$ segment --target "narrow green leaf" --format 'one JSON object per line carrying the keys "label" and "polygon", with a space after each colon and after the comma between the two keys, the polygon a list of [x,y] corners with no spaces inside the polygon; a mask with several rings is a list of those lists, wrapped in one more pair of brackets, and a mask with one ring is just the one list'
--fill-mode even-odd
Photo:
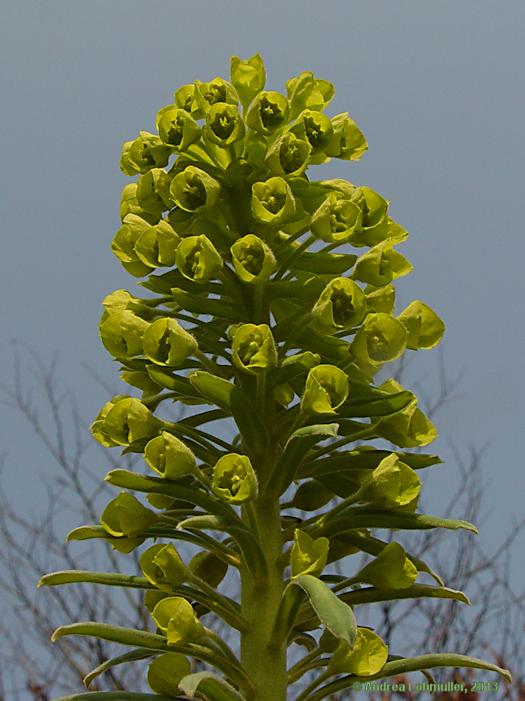
{"label": "narrow green leaf", "polygon": [[244,697],[233,687],[227,682],[213,673],[207,671],[203,671],[186,676],[179,682],[179,689],[186,695],[192,698],[197,698],[196,693],[203,694],[210,701],[244,701]]}
{"label": "narrow green leaf", "polygon": [[105,573],[89,571],[75,570],[59,571],[45,575],[38,582],[37,587],[44,586],[53,586],[72,583],[94,583],[112,586],[146,589],[154,588],[146,578],[118,573]]}
{"label": "narrow green leaf", "polygon": [[83,678],[83,683],[88,689],[92,681],[109,669],[122,664],[133,661],[146,659],[156,655],[157,653],[147,648],[139,648],[113,658],[106,660],[95,668]]}
{"label": "narrow green leaf", "polygon": [[386,509],[376,510],[363,507],[352,507],[344,515],[325,521],[325,525],[320,529],[320,533],[329,537],[336,534],[347,530],[366,527],[375,528],[392,528],[413,530],[434,528],[463,529],[477,534],[478,532],[475,526],[467,521],[442,518],[429,515],[417,514]]}
{"label": "narrow green leaf", "polygon": [[65,696],[52,700],[55,701],[186,701],[184,697],[178,696],[162,696],[155,694],[142,693],[119,691],[112,691],[108,692],[87,692]]}
{"label": "narrow green leaf", "polygon": [[230,408],[232,394],[235,388],[233,384],[224,379],[205,371],[195,371],[189,375],[189,380],[192,386],[205,398],[218,405],[226,408]]}
{"label": "narrow green leaf", "polygon": [[295,578],[291,581],[302,588],[307,595],[310,602],[321,623],[337,638],[346,642],[352,647],[355,643],[357,632],[357,624],[352,609],[334,593],[326,584],[316,577],[305,574]]}
{"label": "narrow green leaf", "polygon": [[393,590],[385,589],[379,590],[372,587],[368,587],[341,594],[339,597],[351,606],[367,603],[372,603],[390,600],[395,600],[411,598],[439,598],[455,600],[466,604],[470,604],[470,600],[463,592],[445,587],[422,584],[416,584],[402,590]]}
{"label": "narrow green leaf", "polygon": [[56,629],[51,637],[52,643],[64,637],[72,635],[89,636],[135,647],[147,647],[151,649],[167,650],[167,641],[165,637],[160,635],[128,628],[101,623],[88,621],[62,626]]}

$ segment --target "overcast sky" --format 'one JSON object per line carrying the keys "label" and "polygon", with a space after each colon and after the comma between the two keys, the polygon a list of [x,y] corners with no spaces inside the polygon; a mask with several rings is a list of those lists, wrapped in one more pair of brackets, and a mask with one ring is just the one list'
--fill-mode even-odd
{"label": "overcast sky", "polygon": [[[117,386],[116,369],[99,343],[97,331],[101,298],[121,286],[136,292],[135,283],[112,256],[108,248],[118,225],[118,201],[125,180],[118,167],[121,144],[143,129],[153,130],[156,111],[171,100],[172,91],[182,84],[228,74],[229,55],[261,53],[266,61],[269,87],[282,90],[285,80],[306,68],[334,82],[338,91],[330,113],[348,110],[367,135],[371,148],[360,164],[332,164],[324,171],[375,188],[390,200],[393,216],[412,233],[402,252],[414,263],[415,272],[400,285],[402,299],[422,298],[436,309],[448,325],[443,347],[446,366],[451,377],[464,370],[459,398],[440,413],[438,449],[449,459],[428,485],[436,490],[435,505],[448,496],[458,470],[447,442],[452,441],[465,453],[470,445],[488,445],[484,463],[488,485],[484,508],[491,514],[480,536],[489,540],[502,536],[523,513],[524,471],[522,446],[525,421],[524,233],[525,5],[523,1],[446,0],[288,1],[203,0],[199,2],[116,0],[1,0],[0,48],[1,152],[0,185],[2,246],[0,368],[2,383],[11,382],[14,339],[23,339],[47,360],[58,350],[61,382],[76,393],[82,414],[90,420],[108,397],[83,368],[86,363]],[[51,462],[20,418],[1,405],[0,440],[7,457],[7,485],[23,509],[37,497],[26,486],[51,473]],[[426,364],[426,391],[431,391],[438,367],[436,352]]]}

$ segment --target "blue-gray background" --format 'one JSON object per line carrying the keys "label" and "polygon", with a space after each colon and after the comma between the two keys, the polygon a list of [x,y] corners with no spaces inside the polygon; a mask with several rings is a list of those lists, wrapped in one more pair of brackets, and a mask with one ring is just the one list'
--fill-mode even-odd
{"label": "blue-gray background", "polygon": [[[181,84],[227,74],[230,54],[246,57],[258,51],[265,57],[271,89],[282,89],[285,79],[307,68],[335,83],[338,91],[330,112],[348,110],[367,134],[371,149],[360,164],[335,164],[330,172],[376,189],[392,201],[392,214],[413,234],[402,250],[415,264],[415,272],[400,285],[403,300],[419,297],[431,304],[448,323],[443,355],[450,375],[465,370],[458,400],[448,404],[439,417],[440,449],[450,460],[429,480],[436,492],[429,500],[436,512],[454,488],[457,469],[447,442],[452,439],[461,449],[488,443],[485,465],[488,486],[480,538],[496,543],[523,513],[524,350],[523,273],[525,262],[524,221],[525,5],[522,1],[445,0],[247,1],[89,0],[1,0],[0,87],[1,308],[0,380],[11,382],[14,338],[24,339],[46,360],[58,349],[60,382],[77,393],[83,416],[93,417],[108,395],[83,368],[84,362],[115,383],[116,372],[97,338],[100,299],[111,290],[136,285],[108,251],[118,223],[118,199],[125,180],[118,168],[121,143],[135,136],[140,129],[153,130],[155,111],[170,101],[172,91]],[[0,452],[8,451],[6,485],[24,510],[35,507],[42,492],[38,481],[51,474],[51,462],[19,415],[1,406]],[[428,391],[435,386],[436,353],[426,366]],[[108,467],[100,460],[100,476]]]}

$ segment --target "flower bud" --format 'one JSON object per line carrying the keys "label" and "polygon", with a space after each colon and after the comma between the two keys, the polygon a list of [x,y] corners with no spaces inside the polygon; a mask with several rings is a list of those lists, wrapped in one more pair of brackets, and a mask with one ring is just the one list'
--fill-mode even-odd
{"label": "flower bud", "polygon": [[359,257],[356,263],[352,277],[358,280],[372,285],[378,287],[388,284],[397,278],[406,275],[410,273],[413,267],[409,261],[401,254],[392,248],[393,243],[387,240],[373,247],[365,254]]}
{"label": "flower bud", "polygon": [[173,435],[164,431],[161,434],[151,439],[146,445],[144,451],[144,458],[148,466],[163,477],[170,480],[176,480],[193,473],[196,468],[196,459],[192,451],[183,442]]}
{"label": "flower bud", "polygon": [[222,257],[208,237],[204,235],[196,235],[183,238],[177,249],[176,256],[176,263],[178,268],[182,275],[188,279],[198,283],[205,283],[212,279],[217,277],[222,270],[223,266]]}
{"label": "flower bud", "polygon": [[362,360],[365,364],[372,363],[381,363],[390,362],[400,357],[406,349],[407,339],[407,333],[404,325],[393,316],[379,312],[368,314],[357,333],[351,346],[351,352],[358,361]]}
{"label": "flower bud", "polygon": [[345,641],[341,641],[329,663],[328,670],[330,674],[349,674],[367,677],[379,673],[388,660],[388,647],[376,633],[366,628],[358,627],[356,640],[352,648]]}
{"label": "flower bud", "polygon": [[293,217],[296,211],[296,206],[295,199],[287,182],[282,177],[273,177],[264,182],[257,182],[253,184],[251,206],[253,215],[257,221],[266,224],[278,225],[288,221]]}
{"label": "flower bud", "polygon": [[173,179],[170,190],[171,195],[176,204],[182,209],[188,212],[195,212],[207,207],[212,207],[215,203],[218,197],[220,190],[220,183],[203,170],[194,166],[187,166],[184,171],[177,174]]}
{"label": "flower bud", "polygon": [[333,84],[325,80],[316,78],[312,72],[307,71],[293,78],[286,81],[286,86],[288,98],[290,102],[292,111],[291,117],[293,118],[306,109],[316,110],[321,111],[327,106],[335,94],[335,90]]}
{"label": "flower bud", "polygon": [[[390,416],[381,418],[375,426],[376,433],[381,436],[401,447],[413,447],[429,445],[437,436],[437,431],[434,425],[417,406],[417,398],[414,394],[414,399],[400,411]],[[389,379],[380,386],[382,390],[394,393],[401,391],[403,387],[395,380]]]}
{"label": "flower bud", "polygon": [[366,298],[364,293],[355,281],[342,277],[332,279],[325,288],[316,302],[312,310],[312,316],[315,326],[327,333],[333,333],[340,330],[349,329],[361,323],[366,314]]}
{"label": "flower bud", "polygon": [[126,309],[114,310],[104,319],[100,325],[100,336],[103,344],[110,354],[118,358],[128,358],[143,354],[142,338],[145,332],[149,327],[149,323],[136,315],[131,311]]}
{"label": "flower bud", "polygon": [[129,144],[129,151],[126,144],[124,145],[125,157],[138,173],[145,173],[154,168],[161,168],[167,165],[170,154],[170,149],[155,135],[141,130],[139,137]]}
{"label": "flower bud", "polygon": [[268,152],[265,160],[266,164],[274,175],[285,176],[293,176],[300,175],[306,169],[311,152],[311,147],[308,141],[299,138],[291,132],[286,132],[274,143]]}
{"label": "flower bud", "polygon": [[116,444],[125,446],[150,438],[157,434],[162,424],[141,401],[135,398],[125,398],[116,402],[106,415],[102,429]]}
{"label": "flower bud", "polygon": [[142,505],[135,496],[127,492],[121,492],[116,498],[110,501],[104,510],[101,516],[101,524],[106,531],[111,535],[115,537],[129,536],[132,537],[139,534],[153,524],[159,520],[156,514]]}
{"label": "flower bud", "polygon": [[174,266],[175,260],[176,249],[181,239],[168,222],[162,219],[159,223],[145,230],[137,239],[134,248],[135,254],[143,264],[153,268]]}
{"label": "flower bud", "polygon": [[163,142],[171,146],[180,152],[184,151],[190,146],[198,141],[201,136],[201,128],[192,116],[186,111],[171,104],[159,111],[157,119],[157,126],[160,138]]}
{"label": "flower bud", "polygon": [[143,351],[147,358],[157,365],[175,367],[179,365],[189,356],[197,350],[198,344],[194,337],[183,328],[175,319],[164,317],[156,320],[150,324],[144,334],[142,339]]}
{"label": "flower bud", "polygon": [[331,140],[326,149],[327,156],[336,157],[345,160],[359,160],[368,147],[367,141],[355,122],[348,115],[348,113],[342,113],[332,118],[333,135]]}
{"label": "flower bud", "polygon": [[175,652],[168,652],[156,657],[150,663],[148,669],[147,678],[149,686],[156,694],[171,697],[181,681],[185,677],[191,673],[191,663],[183,654]]}
{"label": "flower bud", "polygon": [[265,324],[256,325],[254,324],[242,324],[237,329],[233,338],[232,346],[233,358],[234,364],[242,370],[251,374],[256,374],[276,365],[278,357],[274,339],[270,327]]}
{"label": "flower bud", "polygon": [[395,542],[391,542],[384,547],[376,558],[359,571],[355,578],[357,581],[367,583],[379,589],[404,589],[409,587],[414,583],[417,578],[418,572],[416,567],[406,556],[404,548],[399,544]]}
{"label": "flower bud", "polygon": [[225,502],[233,504],[239,504],[254,500],[257,496],[258,492],[258,481],[250,460],[247,456],[234,453],[230,453],[221,457],[216,464],[213,470],[212,485],[213,492]]}
{"label": "flower bud", "polygon": [[321,537],[314,539],[308,534],[296,528],[294,534],[294,544],[291,551],[291,564],[292,578],[305,574],[318,577],[322,572],[326,565],[329,546],[329,540],[325,537]]}
{"label": "flower bud", "polygon": [[265,91],[259,93],[252,103],[246,115],[246,122],[249,127],[255,131],[262,134],[269,134],[282,127],[288,122],[289,116],[289,104],[287,98],[277,92],[271,91]]}
{"label": "flower bud", "polygon": [[267,244],[258,237],[252,234],[248,234],[237,240],[231,247],[232,260],[235,271],[240,280],[247,283],[251,283],[258,280],[267,280],[276,267],[276,260],[274,254]]}
{"label": "flower bud", "polygon": [[153,168],[139,178],[137,185],[137,190],[136,194],[138,203],[143,209],[156,215],[160,215],[165,211],[171,208],[174,205],[170,199],[170,188],[171,178],[165,170],[158,168]]}
{"label": "flower bud", "polygon": [[131,176],[136,175],[139,171],[138,167],[131,161],[130,154],[130,149],[133,141],[128,141],[123,144],[121,152],[120,163],[120,170],[126,175]]}
{"label": "flower bud", "polygon": [[112,440],[104,427],[104,421],[107,415],[117,402],[123,399],[130,398],[126,395],[115,395],[110,401],[106,402],[91,425],[90,427],[90,431],[95,440],[105,447],[115,447],[120,444]]}
{"label": "flower bud", "polygon": [[181,584],[187,579],[188,571],[185,565],[175,547],[171,544],[160,544],[154,545],[143,552],[140,558],[140,565],[147,580],[156,587],[161,590],[171,592],[173,587]]}
{"label": "flower bud", "polygon": [[337,409],[344,403],[348,395],[349,388],[348,377],[342,370],[335,366],[326,364],[322,364],[314,367],[309,371],[307,378],[303,395],[301,401],[301,411],[308,413],[321,414],[335,414]]}
{"label": "flower bud", "polygon": [[218,102],[211,106],[206,116],[206,124],[204,128],[204,133],[207,139],[220,147],[224,148],[240,140],[244,137],[245,131],[244,123],[238,111],[237,106],[226,103]]}
{"label": "flower bud", "polygon": [[361,226],[361,211],[358,205],[349,199],[338,193],[332,192],[326,198],[317,210],[313,213],[310,227],[313,234],[322,240],[328,242],[344,241],[349,239],[355,231],[359,231]]}
{"label": "flower bud", "polygon": [[421,482],[415,471],[400,460],[396,454],[392,453],[381,461],[364,482],[359,491],[360,501],[374,504],[383,508],[395,508],[411,504],[419,495],[421,488]]}
{"label": "flower bud", "polygon": [[231,81],[240,99],[243,106],[247,107],[255,96],[263,89],[266,81],[266,75],[263,60],[258,53],[245,60],[241,60],[238,56],[232,56],[230,64],[230,73]]}
{"label": "flower bud", "polygon": [[445,326],[443,322],[430,307],[421,301],[415,300],[406,307],[397,318],[402,322],[408,333],[407,347],[414,350],[421,349],[430,349],[436,346],[440,342],[445,330]]}
{"label": "flower bud", "polygon": [[215,589],[224,578],[228,569],[228,565],[222,560],[217,557],[214,553],[206,551],[200,551],[192,558],[189,564],[189,569],[193,575],[202,579]]}
{"label": "flower bud", "polygon": [[322,153],[331,141],[333,134],[333,128],[329,118],[320,112],[315,111],[308,109],[304,109],[290,129],[294,133],[300,138],[306,140],[310,143],[312,150],[312,154]]}
{"label": "flower bud", "polygon": [[185,599],[181,597],[165,597],[155,607],[151,615],[158,628],[167,634],[167,643],[182,646],[200,639],[205,635],[204,628],[198,619],[190,603]]}

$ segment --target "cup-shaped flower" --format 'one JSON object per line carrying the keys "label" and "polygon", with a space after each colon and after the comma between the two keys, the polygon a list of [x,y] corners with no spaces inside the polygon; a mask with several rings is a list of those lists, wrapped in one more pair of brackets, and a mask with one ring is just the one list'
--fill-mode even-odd
{"label": "cup-shaped flower", "polygon": [[219,459],[213,469],[212,486],[212,490],[219,498],[228,503],[235,504],[239,504],[254,500],[257,496],[258,492],[258,480],[250,460],[248,456],[234,453],[230,453],[223,456]]}
{"label": "cup-shaped flower", "polygon": [[299,529],[295,529],[294,534],[294,545],[292,546],[290,560],[292,577],[296,577],[300,575],[307,574],[314,576],[319,576],[323,571],[327,561],[329,546],[329,540],[325,537],[313,538],[307,533]]}
{"label": "cup-shaped flower", "polygon": [[178,246],[176,253],[176,263],[177,267],[184,277],[198,283],[204,283],[218,276],[223,267],[222,257],[208,237],[204,234],[184,237]]}
{"label": "cup-shaped flower", "polygon": [[156,587],[161,590],[171,592],[174,586],[182,584],[188,578],[188,570],[175,547],[171,544],[158,544],[154,545],[143,552],[140,558],[140,566],[147,580]]}
{"label": "cup-shaped flower", "polygon": [[379,194],[370,188],[362,186],[356,189],[354,196],[355,201],[358,202],[362,210],[362,227],[359,233],[354,238],[353,243],[357,246],[362,245],[373,246],[390,237],[390,225],[391,221],[388,215],[388,201]]}
{"label": "cup-shaped flower", "polygon": [[166,220],[161,220],[159,223],[146,229],[137,239],[134,248],[135,253],[141,262],[151,268],[166,267],[170,267],[174,266],[175,262],[176,249],[180,241],[180,237]]}
{"label": "cup-shaped flower", "polygon": [[162,424],[141,401],[135,398],[124,398],[115,403],[104,418],[104,423],[102,428],[113,441],[119,445],[127,446],[137,442],[150,439],[159,432]]}
{"label": "cup-shaped flower", "polygon": [[169,105],[160,110],[157,117],[157,126],[161,140],[178,151],[183,152],[190,146],[198,141],[201,136],[201,128],[199,125],[187,111],[174,105]]}
{"label": "cup-shaped flower", "polygon": [[383,548],[377,557],[360,570],[355,577],[356,581],[367,583],[379,589],[404,589],[409,587],[416,581],[418,574],[417,568],[407,556],[403,547],[398,543],[392,541]]}
{"label": "cup-shaped flower", "polygon": [[335,116],[331,119],[333,130],[333,136],[326,149],[326,154],[332,157],[336,157],[345,160],[359,160],[368,147],[368,143],[356,123],[345,112]]}
{"label": "cup-shaped flower", "polygon": [[[202,106],[202,98],[195,83],[190,84],[186,84],[177,89],[174,94],[174,102],[175,106],[182,109],[189,114],[195,119],[200,119],[205,115]],[[200,99],[196,99],[196,95],[198,95]]]}
{"label": "cup-shaped flower", "polygon": [[205,631],[203,626],[198,619],[190,603],[186,599],[176,596],[174,597],[165,597],[156,605],[151,615],[158,628],[167,634],[167,643],[171,644],[183,646],[191,642],[197,641],[205,635]]}
{"label": "cup-shaped flower", "polygon": [[164,366],[175,367],[179,365],[189,356],[197,350],[198,344],[194,337],[181,326],[175,319],[164,317],[156,320],[149,325],[142,338],[143,350],[145,356],[155,364]]}
{"label": "cup-shaped flower", "polygon": [[139,205],[146,211],[156,215],[160,215],[173,206],[170,196],[170,189],[171,179],[167,172],[160,168],[153,168],[139,178],[137,185],[137,190],[136,194]]}
{"label": "cup-shaped flower", "polygon": [[252,185],[252,192],[251,207],[254,218],[258,221],[265,224],[278,225],[282,224],[290,220],[294,215],[296,211],[296,204],[295,199],[288,183],[282,177],[276,176],[262,182],[257,182]]}
{"label": "cup-shaped flower", "polygon": [[263,89],[266,81],[266,74],[263,59],[258,53],[245,60],[240,59],[238,56],[232,56],[230,62],[230,74],[231,82],[235,89],[243,106],[247,107],[255,96]]}
{"label": "cup-shaped flower", "polygon": [[294,176],[302,174],[307,167],[312,148],[307,140],[299,138],[292,132],[287,132],[278,138],[268,151],[265,162],[270,169],[273,175],[284,176]]}
{"label": "cup-shaped flower", "polygon": [[203,170],[194,166],[188,166],[174,177],[171,183],[170,192],[175,203],[182,209],[188,212],[196,212],[206,207],[208,208],[213,206],[217,200],[220,190],[220,183]]}
{"label": "cup-shaped flower", "polygon": [[104,317],[100,326],[100,336],[103,344],[110,354],[118,358],[129,358],[143,354],[143,348],[142,341],[144,334],[150,325],[148,322],[134,314],[133,312],[127,309],[117,309]]}
{"label": "cup-shaped flower", "polygon": [[271,249],[267,244],[254,234],[249,234],[237,240],[231,247],[232,260],[235,271],[238,277],[242,282],[251,283],[268,279],[276,266],[276,259]]}
{"label": "cup-shaped flower", "polygon": [[133,537],[138,535],[154,523],[158,521],[157,515],[151,510],[143,506],[137,498],[128,492],[121,492],[117,497],[109,502],[102,513],[100,521],[103,528],[111,535],[115,537],[123,537],[121,536]]}
{"label": "cup-shaped flower", "polygon": [[421,482],[415,471],[400,460],[396,454],[392,453],[381,461],[364,482],[359,491],[359,497],[362,502],[372,503],[385,508],[395,508],[411,504],[418,498],[421,488]]}
{"label": "cup-shaped flower", "polygon": [[338,277],[332,279],[324,289],[312,309],[312,317],[314,326],[327,333],[332,333],[356,326],[362,322],[367,312],[365,295],[359,285],[348,278]]}
{"label": "cup-shaped flower", "polygon": [[[437,438],[437,431],[435,426],[418,407],[418,399],[414,394],[414,399],[400,411],[390,416],[380,418],[375,427],[375,431],[381,436],[401,447],[414,447],[427,445]],[[396,380],[390,379],[380,385],[380,389],[394,393],[404,389]]]}
{"label": "cup-shaped flower", "polygon": [[220,77],[217,77],[208,82],[204,82],[196,81],[197,91],[195,97],[196,100],[202,99],[201,107],[203,107],[205,112],[212,106],[217,103],[226,103],[234,105],[238,105],[238,96],[232,84]]}
{"label": "cup-shaped flower", "polygon": [[306,381],[304,392],[301,401],[301,411],[310,414],[336,414],[336,410],[344,403],[348,395],[349,387],[348,377],[341,369],[333,365],[325,364],[314,366],[309,372]]}
{"label": "cup-shaped flower", "polygon": [[149,686],[156,694],[171,697],[181,681],[185,677],[191,673],[191,663],[183,654],[175,652],[168,652],[154,658],[148,668],[147,678]]}
{"label": "cup-shaped flower", "polygon": [[403,324],[406,328],[408,333],[407,347],[414,350],[421,349],[429,349],[433,348],[440,342],[445,330],[445,326],[443,322],[435,312],[430,307],[420,300],[414,300],[397,317]]}
{"label": "cup-shaped flower", "polygon": [[110,293],[101,301],[105,312],[102,317],[101,321],[104,321],[109,315],[109,314],[119,310],[131,309],[134,303],[140,302],[139,298],[132,295],[126,290],[120,289]]}
{"label": "cup-shaped flower", "polygon": [[388,647],[378,635],[368,628],[358,627],[356,640],[352,648],[345,641],[341,641],[329,663],[328,670],[331,674],[349,674],[368,677],[381,671],[388,659]]}
{"label": "cup-shaped flower", "polygon": [[313,154],[323,152],[329,144],[333,136],[333,129],[331,121],[327,116],[320,112],[308,109],[305,109],[298,117],[290,129],[294,133],[300,138],[306,140],[310,143]]}
{"label": "cup-shaped flower", "polygon": [[374,286],[380,287],[390,283],[397,278],[409,274],[413,267],[409,261],[401,254],[392,247],[393,243],[387,240],[370,249],[367,253],[359,257],[356,263],[352,276],[359,281],[365,282]]}
{"label": "cup-shaped flower", "polygon": [[304,110],[308,109],[321,111],[326,107],[333,97],[335,93],[335,89],[332,83],[325,80],[316,78],[312,72],[306,71],[295,77],[286,81],[287,95],[291,105],[291,117],[294,118]]}
{"label": "cup-shaped flower", "polygon": [[167,432],[163,431],[159,435],[151,439],[146,445],[144,451],[144,458],[148,466],[163,477],[172,480],[176,480],[195,472],[196,466],[196,459],[191,449],[175,436]]}
{"label": "cup-shaped flower", "polygon": [[113,253],[126,269],[132,274],[142,275],[150,272],[151,267],[144,264],[140,260],[135,252],[135,245],[141,234],[148,230],[151,226],[146,220],[134,213],[129,213],[124,217],[122,225],[116,234],[112,242],[111,247]]}
{"label": "cup-shaped flower", "polygon": [[361,226],[361,210],[357,204],[340,193],[332,192],[325,199],[312,216],[311,225],[310,227],[313,234],[322,240],[328,242],[344,241],[349,239],[353,233],[360,230]]}
{"label": "cup-shaped flower", "polygon": [[390,362],[400,357],[404,352],[407,346],[407,332],[403,324],[394,317],[388,314],[379,312],[368,314],[357,333],[351,346],[351,351],[356,360],[369,364]]}
{"label": "cup-shaped flower", "polygon": [[168,162],[170,154],[170,149],[161,140],[158,136],[141,130],[139,137],[130,142],[126,142],[123,146],[121,160],[121,170],[128,175],[134,175],[138,173],[145,173],[152,168],[159,167],[164,167]]}
{"label": "cup-shaped flower", "polygon": [[92,435],[98,443],[105,447],[115,447],[120,445],[111,438],[104,427],[104,422],[106,417],[110,410],[114,407],[116,403],[123,399],[130,398],[126,395],[115,395],[112,399],[105,403],[90,427],[90,431]]}
{"label": "cup-shaped flower", "polygon": [[267,135],[281,128],[288,122],[290,110],[288,101],[286,97],[279,93],[274,91],[265,91],[258,94],[251,104],[246,116],[246,123],[250,128],[259,133]]}
{"label": "cup-shaped flower", "polygon": [[206,116],[206,123],[204,129],[205,137],[211,142],[222,148],[227,147],[242,139],[245,133],[245,127],[236,105],[226,103],[218,102],[211,106]]}
{"label": "cup-shaped flower", "polygon": [[257,374],[277,365],[278,356],[275,342],[270,327],[265,324],[241,324],[236,330],[233,338],[232,347],[233,362],[240,369],[251,374]]}
{"label": "cup-shaped flower", "polygon": [[213,587],[217,587],[224,578],[228,569],[228,565],[213,553],[208,551],[200,551],[193,556],[189,563],[189,568],[193,576],[198,577]]}

